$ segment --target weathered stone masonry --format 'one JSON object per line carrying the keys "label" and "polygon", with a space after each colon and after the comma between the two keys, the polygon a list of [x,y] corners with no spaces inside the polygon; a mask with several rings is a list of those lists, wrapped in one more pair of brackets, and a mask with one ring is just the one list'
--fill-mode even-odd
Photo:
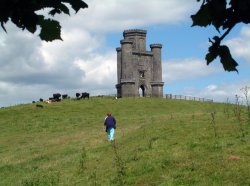
{"label": "weathered stone masonry", "polygon": [[117,54],[117,77],[118,81],[116,86],[117,90],[117,96],[121,97],[140,96],[140,95],[147,97],[163,97],[163,88],[164,82],[162,82],[162,69],[161,52],[162,44],[150,44],[151,51],[146,51],[146,30],[132,29],[134,30],[124,30],[123,35],[124,39],[120,41],[122,47],[116,48]]}

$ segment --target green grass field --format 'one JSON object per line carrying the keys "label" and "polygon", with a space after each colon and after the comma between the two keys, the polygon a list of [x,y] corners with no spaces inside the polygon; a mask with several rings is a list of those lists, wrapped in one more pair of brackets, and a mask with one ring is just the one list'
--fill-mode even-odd
{"label": "green grass field", "polygon": [[[58,103],[48,104],[42,103],[45,108],[37,108],[35,104],[19,105],[0,109],[0,186],[32,186],[61,185],[65,186],[78,185],[99,185],[103,186],[116,185],[163,185],[205,185],[250,186],[250,128],[245,107],[241,107],[241,111],[237,118],[234,111],[235,105],[215,103],[161,99],[157,98],[126,98],[115,100],[108,97],[94,97],[87,100],[64,100]],[[116,140],[115,145],[110,143],[106,139],[106,134],[103,129],[103,123],[105,115],[109,110],[117,120]],[[211,113],[215,113],[213,121]]]}

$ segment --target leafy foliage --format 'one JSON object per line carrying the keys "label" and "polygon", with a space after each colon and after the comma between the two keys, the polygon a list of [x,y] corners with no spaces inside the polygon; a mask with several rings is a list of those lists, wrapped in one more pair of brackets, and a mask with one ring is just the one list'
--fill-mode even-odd
{"label": "leafy foliage", "polygon": [[49,9],[48,15],[54,16],[54,15],[63,13],[69,15],[70,15],[69,8],[65,5],[70,5],[73,10],[77,13],[81,9],[87,8],[89,6],[81,0],[0,0],[0,21],[2,29],[6,32],[7,31],[4,25],[10,20],[18,27],[23,30],[27,29],[29,32],[33,33],[37,30],[37,26],[40,26],[41,30],[39,35],[42,40],[48,41],[52,41],[56,39],[61,39],[61,27],[59,22],[53,19],[46,18],[42,15],[38,15],[38,11],[47,8]]}
{"label": "leafy foliage", "polygon": [[[224,45],[221,46],[221,42],[230,32],[235,25],[239,23],[243,23],[247,24],[250,23],[250,0],[203,0],[200,8],[197,13],[191,16],[193,22],[192,26],[197,26],[204,27],[212,25],[219,33],[223,30],[225,31],[220,37],[218,36],[213,37],[213,40],[209,39],[211,45],[208,50],[208,52],[206,56],[207,64],[209,64],[215,59],[219,56],[220,57],[220,61],[226,71],[237,71],[236,67],[238,66],[237,62],[232,58],[230,51],[228,47]],[[199,2],[201,0],[196,0]]]}

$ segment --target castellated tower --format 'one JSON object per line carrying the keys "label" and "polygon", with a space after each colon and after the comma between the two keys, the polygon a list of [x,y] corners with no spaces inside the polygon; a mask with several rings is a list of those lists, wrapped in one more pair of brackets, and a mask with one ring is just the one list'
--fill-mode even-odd
{"label": "castellated tower", "polygon": [[116,86],[117,90],[117,97],[132,97],[136,96],[151,97],[163,97],[163,87],[164,83],[162,81],[162,69],[161,52],[162,44],[150,44],[151,51],[146,51],[146,30],[134,29],[132,30],[124,30],[123,35],[124,39],[120,41],[121,47],[116,48],[117,54],[117,79],[118,81]]}

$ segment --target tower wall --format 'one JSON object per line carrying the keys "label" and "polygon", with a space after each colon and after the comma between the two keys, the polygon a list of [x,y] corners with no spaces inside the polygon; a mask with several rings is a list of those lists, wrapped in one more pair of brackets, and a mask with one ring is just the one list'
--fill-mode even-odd
{"label": "tower wall", "polygon": [[123,33],[124,39],[120,41],[121,45],[121,48],[117,48],[117,78],[118,78],[116,87],[117,89],[117,96],[120,97],[135,96],[139,96],[139,89],[143,91],[142,95],[148,97],[163,97],[163,87],[164,83],[162,81],[161,51],[162,45],[160,44],[154,44],[150,45],[152,51],[146,51],[146,31],[144,30],[134,29],[136,30],[125,30]]}
{"label": "tower wall", "polygon": [[134,97],[136,96],[134,90],[135,92],[135,83],[133,82],[124,82],[126,83],[121,83],[121,97]]}
{"label": "tower wall", "polygon": [[163,97],[163,87],[164,83],[162,81],[161,83],[153,84],[151,84],[152,90],[152,97]]}

